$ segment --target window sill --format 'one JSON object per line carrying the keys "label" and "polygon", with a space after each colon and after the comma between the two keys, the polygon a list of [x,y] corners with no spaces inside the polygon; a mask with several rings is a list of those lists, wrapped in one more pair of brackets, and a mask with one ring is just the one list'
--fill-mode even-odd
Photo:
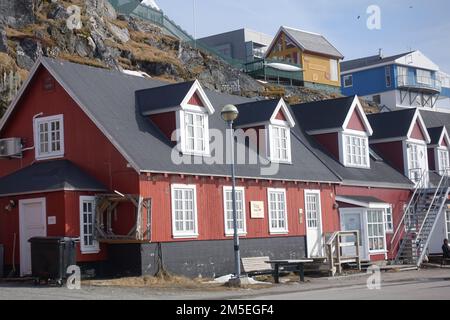
{"label": "window sill", "polygon": [[84,255],[94,255],[100,253],[100,249],[93,249],[91,250],[87,249],[85,250],[81,250],[81,254]]}
{"label": "window sill", "polygon": [[[238,236],[241,237],[245,237],[247,236],[247,232],[242,232],[244,233],[238,233]],[[234,237],[234,234],[232,233],[226,233],[225,236],[228,237]]]}
{"label": "window sill", "polygon": [[288,235],[289,233],[289,231],[285,230],[281,230],[283,231],[270,231],[270,235]]}
{"label": "window sill", "polygon": [[379,255],[388,253],[388,251],[386,250],[380,250],[378,251],[369,251],[369,255]]}
{"label": "window sill", "polygon": [[40,161],[56,159],[63,158],[64,156],[64,154],[54,154],[52,155],[40,156],[36,156],[36,161]]}
{"label": "window sill", "polygon": [[198,238],[199,236],[199,234],[190,234],[186,235],[173,235],[173,239],[192,239],[194,240]]}

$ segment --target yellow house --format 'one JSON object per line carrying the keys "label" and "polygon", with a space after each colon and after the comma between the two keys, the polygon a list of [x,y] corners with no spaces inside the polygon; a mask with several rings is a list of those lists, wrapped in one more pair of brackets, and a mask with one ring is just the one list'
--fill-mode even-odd
{"label": "yellow house", "polygon": [[339,91],[341,86],[340,81],[340,62],[344,57],[325,37],[319,34],[295,29],[282,26],[266,52],[266,59],[279,61],[297,65],[301,68],[302,77],[304,86],[321,89],[330,89],[334,91]]}

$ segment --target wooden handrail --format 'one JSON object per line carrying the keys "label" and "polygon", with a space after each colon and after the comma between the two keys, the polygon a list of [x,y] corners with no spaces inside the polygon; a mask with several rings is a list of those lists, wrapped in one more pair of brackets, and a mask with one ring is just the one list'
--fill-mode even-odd
{"label": "wooden handrail", "polygon": [[[356,261],[359,270],[361,270],[361,262],[359,246],[359,242],[360,238],[359,235],[360,231],[354,230],[356,231],[340,231],[334,232],[326,244],[327,250],[328,260],[330,271],[331,276],[333,276],[337,273],[342,273],[342,261],[347,257],[343,255],[341,249],[344,247],[355,247],[355,256],[353,257]],[[342,236],[355,236],[355,241],[351,242],[342,242]]]}

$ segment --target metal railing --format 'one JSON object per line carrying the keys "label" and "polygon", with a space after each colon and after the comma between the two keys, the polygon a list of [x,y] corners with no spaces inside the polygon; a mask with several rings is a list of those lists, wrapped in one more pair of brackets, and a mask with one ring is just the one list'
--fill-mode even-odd
{"label": "metal railing", "polygon": [[208,46],[197,40],[181,27],[168,17],[163,12],[147,6],[139,4],[132,10],[123,10],[124,6],[118,4],[121,2],[110,0],[111,5],[115,8],[117,12],[126,15],[134,16],[147,21],[158,26],[171,35],[175,37],[185,44],[186,44],[194,48],[197,48],[217,57],[236,68],[243,69],[244,61],[243,61],[226,56],[214,48]]}
{"label": "metal railing", "polygon": [[[413,194],[408,204],[404,210],[402,217],[397,226],[396,230],[393,235],[391,241],[391,252],[397,247],[400,242],[402,238],[401,236],[397,238],[398,235],[403,235],[405,234],[400,232],[406,224],[405,221],[407,217],[411,214],[411,210],[416,207],[421,195],[424,191],[425,187],[428,182],[428,170],[418,169],[411,169],[410,172],[417,172],[417,170],[420,170],[420,176],[419,181],[416,182],[416,186],[414,190]],[[408,230],[403,231],[408,233]],[[393,245],[395,241],[395,246]]]}
{"label": "metal railing", "polygon": [[[337,273],[340,274],[342,273],[342,263],[353,261],[357,263],[358,270],[361,270],[360,243],[360,232],[356,230],[357,231],[340,231],[334,232],[327,242],[326,244],[328,264],[329,264],[330,275],[333,276]],[[352,248],[353,246],[355,249],[355,254],[351,256],[345,255],[342,249],[347,248]],[[346,241],[342,238],[349,237],[354,237],[354,241]]]}
{"label": "metal railing", "polygon": [[398,76],[397,77],[397,85],[400,87],[405,87],[418,88],[429,89],[437,91],[441,91],[442,86],[441,85],[441,81],[437,79],[431,77],[411,75],[400,75]]}

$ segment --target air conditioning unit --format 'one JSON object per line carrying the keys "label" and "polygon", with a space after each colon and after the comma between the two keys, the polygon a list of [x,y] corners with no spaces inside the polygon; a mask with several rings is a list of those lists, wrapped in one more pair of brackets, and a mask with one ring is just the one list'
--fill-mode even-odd
{"label": "air conditioning unit", "polygon": [[0,139],[0,158],[21,158],[22,156],[22,147],[21,138],[7,138],[5,139]]}

